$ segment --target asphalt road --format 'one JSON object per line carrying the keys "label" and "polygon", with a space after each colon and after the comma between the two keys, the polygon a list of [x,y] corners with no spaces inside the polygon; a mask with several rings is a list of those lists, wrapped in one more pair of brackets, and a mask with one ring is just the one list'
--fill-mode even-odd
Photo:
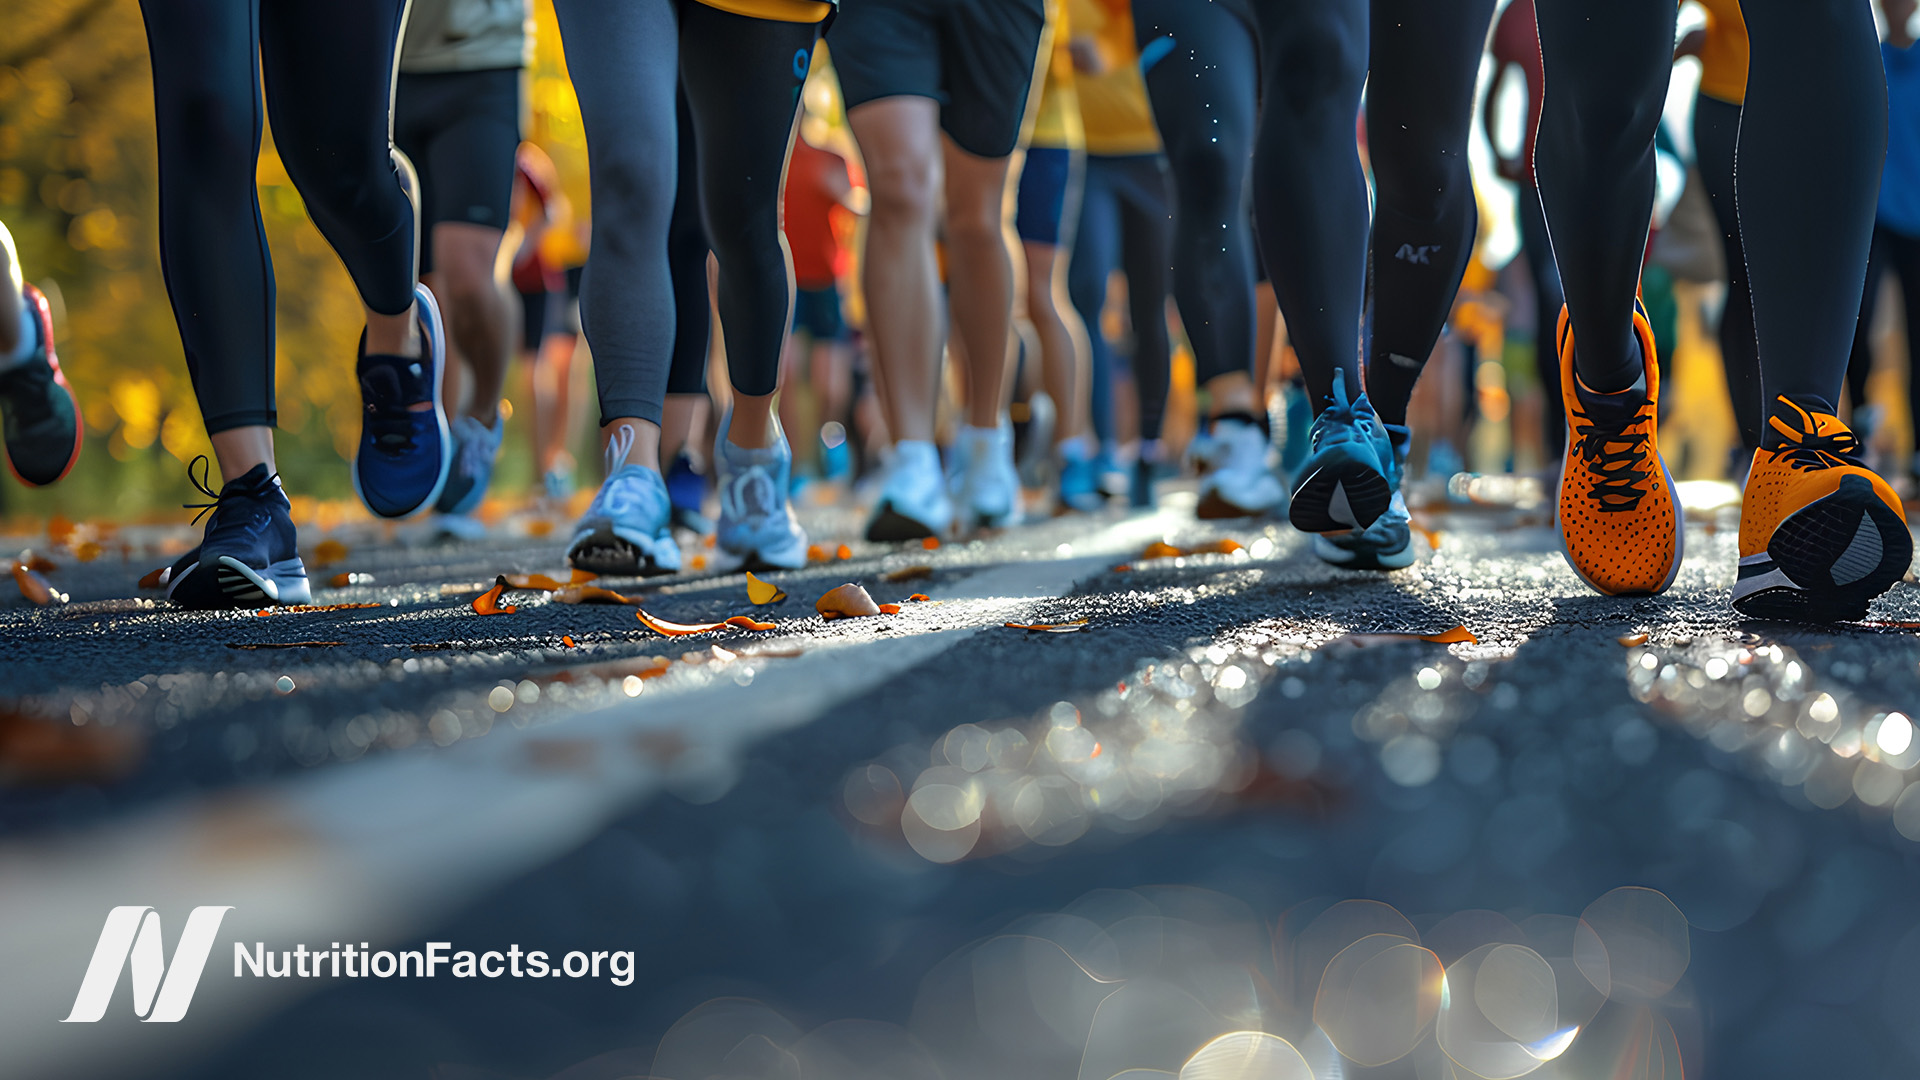
{"label": "asphalt road", "polygon": [[[602,582],[676,623],[747,614],[777,626],[667,639],[644,628],[630,606],[563,605],[543,591],[512,592],[512,614],[477,615],[470,602],[498,573],[560,573],[560,544],[543,538],[426,548],[363,535],[325,572],[371,574],[372,582],[318,591],[313,612],[184,614],[136,598],[145,563],[108,558],[48,573],[70,604],[0,606],[0,682],[8,699],[0,757],[0,1076],[704,1078],[1271,1077],[1909,1077],[1920,1074],[1920,747],[1909,722],[1920,698],[1919,588],[1897,585],[1866,625],[1832,629],[1745,623],[1731,613],[1735,511],[1697,514],[1677,586],[1659,599],[1616,600],[1589,595],[1526,513],[1465,507],[1426,516],[1439,547],[1410,571],[1373,576],[1326,568],[1283,525],[1202,529],[1175,495],[1158,516],[1061,519],[934,551],[852,544],[853,519],[823,511],[812,525],[834,559],[773,579],[790,598],[762,608],[719,566],[669,583]],[[149,904],[161,915],[167,956],[195,905],[232,905],[185,1020],[141,1024],[125,978],[99,1024],[64,1024],[108,908]],[[377,950],[607,952],[600,973],[573,978],[236,976],[233,944],[277,950],[363,941]],[[841,582],[858,582],[899,613],[824,621],[812,601]],[[1228,538],[1239,551],[1145,559],[1152,540],[1193,548]],[[627,986],[612,974],[621,951],[636,957]],[[1476,641],[1422,641],[1460,626]]]}

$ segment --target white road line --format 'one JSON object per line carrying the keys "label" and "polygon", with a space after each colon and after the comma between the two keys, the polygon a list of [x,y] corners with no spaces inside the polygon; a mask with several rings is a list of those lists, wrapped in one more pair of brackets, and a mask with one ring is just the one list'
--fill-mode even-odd
{"label": "white road line", "polygon": [[[490,735],[437,752],[396,753],[327,769],[257,789],[194,798],[78,835],[38,837],[0,845],[0,1077],[123,1075],[129,1066],[198,1054],[332,980],[234,978],[232,944],[265,941],[270,948],[404,940],[461,902],[572,848],[671,780],[717,793],[752,742],[808,722],[984,629],[1017,616],[1034,601],[1068,593],[1077,581],[1192,519],[1171,507],[1104,527],[1073,544],[1071,553],[989,567],[942,591],[942,629],[918,634],[893,632],[848,643],[844,634],[796,643],[809,650],[797,658],[763,661],[750,687],[727,682],[679,692],[653,686],[632,702],[526,730],[498,724]],[[146,904],[160,912],[169,954],[192,906],[232,905],[185,1021],[175,1024],[140,1024],[124,986],[99,1024],[63,1024],[109,907]],[[677,744],[671,778],[659,763],[662,745]],[[537,949],[542,927],[527,927],[523,943]]]}

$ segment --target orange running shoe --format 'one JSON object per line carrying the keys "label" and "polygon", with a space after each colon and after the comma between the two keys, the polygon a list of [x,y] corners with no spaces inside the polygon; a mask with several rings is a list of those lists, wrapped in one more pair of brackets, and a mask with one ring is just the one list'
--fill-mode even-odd
{"label": "orange running shoe", "polygon": [[1740,564],[1732,604],[1742,614],[1756,618],[1824,622],[1862,619],[1870,602],[1907,574],[1914,549],[1900,500],[1885,481],[1862,464],[1860,441],[1823,400],[1778,396],[1773,403],[1768,425],[1784,441],[1756,452],[1747,478],[1740,527]]}
{"label": "orange running shoe", "polygon": [[1568,440],[1563,461],[1558,510],[1564,553],[1575,572],[1595,590],[1606,595],[1651,595],[1671,586],[1681,561],[1684,530],[1682,512],[1657,444],[1658,370],[1652,329],[1644,309],[1636,302],[1632,320],[1643,358],[1643,378],[1625,391],[1602,394],[1588,389],[1575,375],[1573,336],[1569,316],[1564,306],[1558,322],[1558,349]]}

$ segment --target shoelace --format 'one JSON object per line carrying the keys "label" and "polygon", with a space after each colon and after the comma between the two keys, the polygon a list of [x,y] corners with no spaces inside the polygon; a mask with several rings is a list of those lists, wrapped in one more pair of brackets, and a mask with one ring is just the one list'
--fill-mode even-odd
{"label": "shoelace", "polygon": [[1374,414],[1364,392],[1352,400],[1348,400],[1344,378],[1336,377],[1325,407],[1314,421],[1311,431],[1311,441],[1318,446],[1324,433],[1331,428],[1352,426],[1364,436],[1370,436],[1370,428],[1374,420]]}
{"label": "shoelace", "polygon": [[[375,447],[385,453],[397,455],[409,453],[415,448],[415,413],[400,398],[398,378],[389,371],[377,368],[360,377],[366,414],[363,422],[372,435]],[[378,383],[391,384],[384,387]]]}
{"label": "shoelace", "polygon": [[1863,447],[1857,435],[1849,428],[1836,424],[1836,430],[1822,433],[1814,414],[1783,396],[1777,399],[1800,414],[1803,423],[1797,431],[1777,416],[1770,419],[1771,426],[1797,441],[1780,444],[1766,450],[1776,462],[1785,460],[1800,469],[1821,469],[1858,465]]}
{"label": "shoelace", "polygon": [[[211,460],[205,455],[199,455],[188,465],[188,478],[196,489],[213,501],[202,503],[182,503],[182,508],[199,510],[190,523],[197,525],[203,519],[227,502],[253,498],[253,492],[223,490],[217,491],[210,486]],[[278,480],[279,473],[275,472],[268,477],[269,486]]]}
{"label": "shoelace", "polygon": [[[1586,421],[1586,426],[1577,428],[1576,452],[1593,478],[1593,485],[1587,494],[1594,501],[1599,512],[1608,513],[1633,511],[1647,492],[1639,486],[1651,475],[1644,452],[1649,438],[1645,431],[1630,433],[1625,429],[1641,421],[1645,404],[1617,418],[1597,420],[1591,413],[1575,410],[1575,419]],[[1618,444],[1620,449],[1608,449],[1611,444]]]}
{"label": "shoelace", "polygon": [[638,436],[631,424],[622,424],[613,433],[604,452],[605,479],[594,501],[597,512],[609,518],[619,518],[636,515],[642,507],[637,491],[628,490],[633,486],[618,477]]}

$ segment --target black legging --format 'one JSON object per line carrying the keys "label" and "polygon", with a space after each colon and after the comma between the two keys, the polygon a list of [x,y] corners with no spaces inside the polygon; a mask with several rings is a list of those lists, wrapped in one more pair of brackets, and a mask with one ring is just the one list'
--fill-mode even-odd
{"label": "black legging", "polygon": [[719,304],[733,385],[741,394],[768,395],[775,388],[791,307],[789,260],[779,223],[781,180],[817,25],[778,22],[731,14],[690,0],[557,0],[557,9],[589,142],[594,205],[593,245],[583,284],[581,322],[594,353],[603,424],[623,415],[659,423],[674,353],[675,299],[667,252],[680,153],[674,102],[676,81],[683,82],[696,145],[704,228],[720,266]]}
{"label": "black legging", "polygon": [[1267,73],[1254,158],[1255,214],[1262,256],[1317,412],[1328,403],[1335,377],[1343,379],[1350,400],[1361,393],[1359,346],[1369,233],[1367,188],[1354,137],[1354,125],[1367,72],[1369,33],[1367,0],[1255,0],[1263,71]]}
{"label": "black legging", "polygon": [[1138,399],[1140,438],[1150,440],[1160,438],[1170,380],[1170,351],[1165,311],[1171,250],[1172,216],[1165,162],[1159,154],[1107,156],[1087,155],[1082,200],[1067,280],[1071,302],[1088,329],[1094,373],[1091,414],[1096,435],[1104,443],[1114,438],[1111,391],[1113,355],[1101,327],[1109,276],[1117,266],[1126,276],[1133,336],[1132,371]]}
{"label": "black legging", "polygon": [[[1743,0],[1750,45],[1748,87],[1738,135],[1736,201],[1751,291],[1763,395],[1813,396],[1831,405],[1839,396],[1858,314],[1886,139],[1886,94],[1871,13],[1860,0]],[[1576,334],[1576,365],[1584,382],[1599,391],[1622,389],[1638,374],[1641,362],[1631,341],[1630,314],[1653,197],[1653,136],[1665,102],[1676,8],[1668,0],[1537,0],[1537,14],[1547,85],[1536,157],[1545,204]],[[1763,426],[1763,442],[1779,437]]]}
{"label": "black legging", "polygon": [[391,95],[395,52],[405,0],[251,0],[142,0],[142,11],[150,47],[157,124],[161,263],[207,432],[275,423],[274,277],[254,184],[262,122],[261,79],[278,152],[316,225],[344,263],[366,305],[379,314],[398,315],[414,302],[414,213],[391,153]]}
{"label": "black legging", "polygon": [[1535,370],[1542,393],[1542,447],[1549,461],[1557,460],[1565,445],[1566,433],[1555,332],[1564,297],[1537,188],[1528,182],[1517,186],[1516,209],[1522,254],[1525,258],[1533,288],[1534,310],[1534,350]]}
{"label": "black legging", "polygon": [[668,257],[675,312],[675,331],[666,391],[669,395],[703,395],[707,392],[706,368],[709,355],[712,318],[709,293],[708,256],[711,249],[701,217],[696,139],[683,85],[676,97],[677,130],[680,149],[675,193],[668,233]]}
{"label": "black legging", "polygon": [[1372,321],[1366,373],[1368,398],[1383,421],[1403,425],[1413,387],[1447,320],[1473,248],[1478,221],[1467,153],[1477,76],[1495,0],[1372,0],[1366,106],[1368,146],[1375,187],[1371,250]]}
{"label": "black legging", "polygon": [[[1920,238],[1909,237],[1882,226],[1875,227],[1847,377],[1853,408],[1857,410],[1867,403],[1866,390],[1873,363],[1870,335],[1876,312],[1882,278],[1889,269],[1896,275],[1910,342],[1918,339],[1914,328],[1920,327]],[[1920,417],[1920,380],[1910,373],[1908,383],[1911,416]]]}
{"label": "black legging", "polygon": [[[1145,83],[1165,149],[1175,201],[1172,259],[1173,292],[1194,357],[1200,384],[1227,373],[1252,371],[1255,322],[1253,299],[1253,250],[1249,238],[1246,191],[1259,88],[1259,61],[1253,28],[1232,2],[1198,3],[1193,0],[1133,0],[1136,37],[1146,61]],[[1353,112],[1348,113],[1345,135],[1351,145]],[[1154,42],[1171,37],[1169,51]]]}
{"label": "black legging", "polygon": [[1764,413],[1757,348],[1753,322],[1753,305],[1735,198],[1735,149],[1742,107],[1703,95],[1696,95],[1693,128],[1696,163],[1721,236],[1728,283],[1717,332],[1733,409],[1742,441],[1749,453],[1759,446]]}

